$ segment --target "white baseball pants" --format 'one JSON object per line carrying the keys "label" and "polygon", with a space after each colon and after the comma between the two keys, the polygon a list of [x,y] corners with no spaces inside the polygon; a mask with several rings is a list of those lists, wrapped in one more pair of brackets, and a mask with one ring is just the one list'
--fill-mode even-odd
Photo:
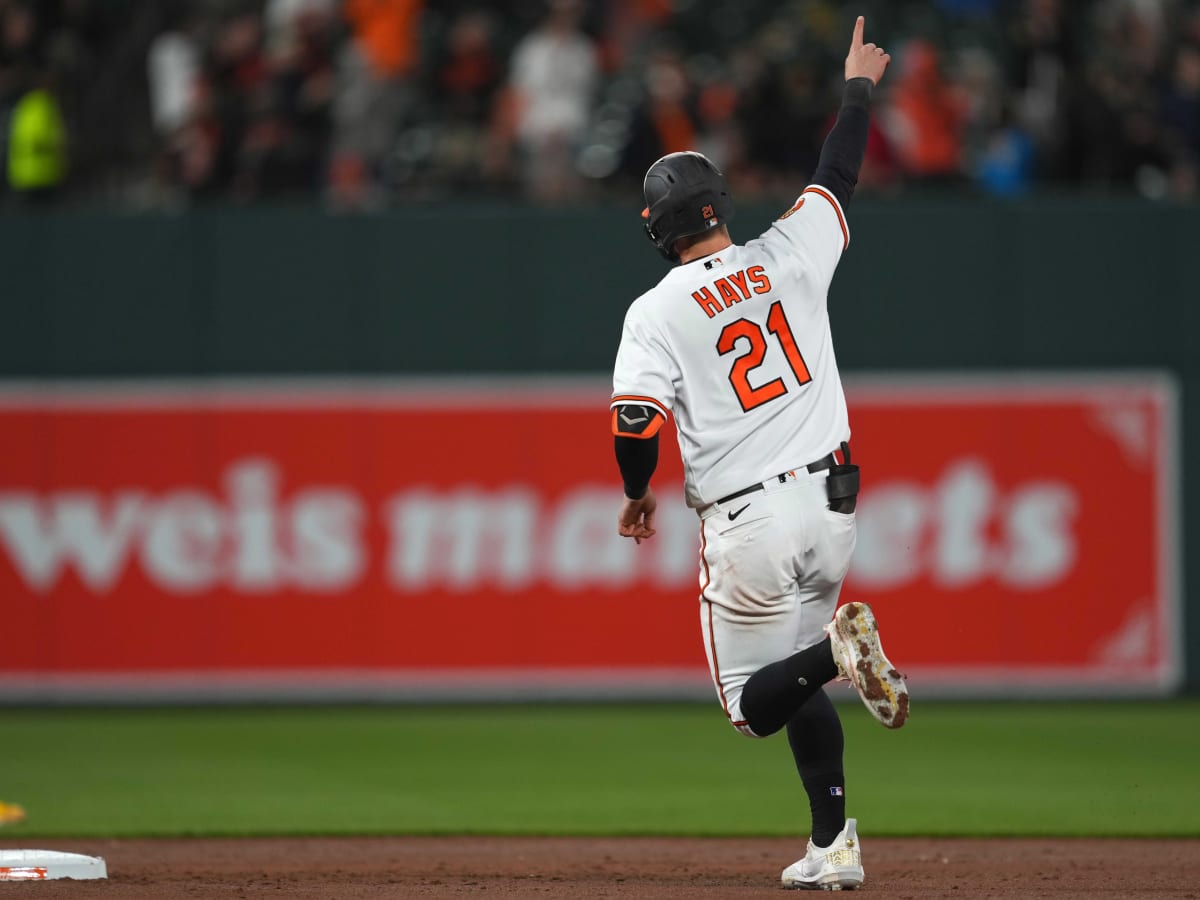
{"label": "white baseball pants", "polygon": [[824,640],[823,627],[832,620],[843,580],[847,574],[856,539],[855,515],[830,511],[825,491],[826,471],[811,473],[800,467],[782,483],[775,477],[764,483],[764,490],[704,508],[701,514],[700,616],[705,648],[714,684],[726,715],[736,730],[755,738],[740,712],[743,685],[760,668]]}

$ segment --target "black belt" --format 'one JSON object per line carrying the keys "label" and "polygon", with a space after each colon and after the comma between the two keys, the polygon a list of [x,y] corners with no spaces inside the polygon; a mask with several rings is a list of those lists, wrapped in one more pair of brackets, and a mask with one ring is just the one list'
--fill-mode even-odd
{"label": "black belt", "polygon": [[[837,464],[836,455],[832,452],[822,458],[809,464],[805,467],[809,473],[815,473],[826,470]],[[726,503],[730,501],[752,493],[765,490],[764,482],[760,482],[726,496],[719,499],[715,503]],[[785,482],[790,472],[783,472],[776,477],[780,483]]]}

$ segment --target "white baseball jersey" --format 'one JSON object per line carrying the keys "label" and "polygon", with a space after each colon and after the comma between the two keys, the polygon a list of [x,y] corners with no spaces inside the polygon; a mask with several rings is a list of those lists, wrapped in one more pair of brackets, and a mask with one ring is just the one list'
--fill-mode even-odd
{"label": "white baseball jersey", "polygon": [[638,298],[627,312],[615,366],[613,404],[641,404],[675,416],[684,467],[687,503],[697,509],[753,484],[824,457],[849,438],[848,413],[833,348],[827,311],[827,289],[850,236],[841,206],[828,190],[815,185],[807,187],[793,207],[758,238],[674,268],[658,285]]}

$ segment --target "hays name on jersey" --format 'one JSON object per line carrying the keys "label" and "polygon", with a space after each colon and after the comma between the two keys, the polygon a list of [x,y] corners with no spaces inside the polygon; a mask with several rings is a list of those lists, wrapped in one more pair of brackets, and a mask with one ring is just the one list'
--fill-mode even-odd
{"label": "hays name on jersey", "polygon": [[739,302],[751,299],[752,295],[768,293],[771,289],[771,283],[762,265],[754,265],[714,280],[712,287],[705,286],[692,293],[692,297],[705,312],[710,319]]}

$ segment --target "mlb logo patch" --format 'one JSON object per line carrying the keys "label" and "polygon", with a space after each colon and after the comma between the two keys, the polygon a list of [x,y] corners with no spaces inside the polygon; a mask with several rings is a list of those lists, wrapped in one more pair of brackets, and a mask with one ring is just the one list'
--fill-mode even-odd
{"label": "mlb logo patch", "polygon": [[844,796],[844,789],[840,786],[834,786],[830,788],[830,792],[831,796]]}

